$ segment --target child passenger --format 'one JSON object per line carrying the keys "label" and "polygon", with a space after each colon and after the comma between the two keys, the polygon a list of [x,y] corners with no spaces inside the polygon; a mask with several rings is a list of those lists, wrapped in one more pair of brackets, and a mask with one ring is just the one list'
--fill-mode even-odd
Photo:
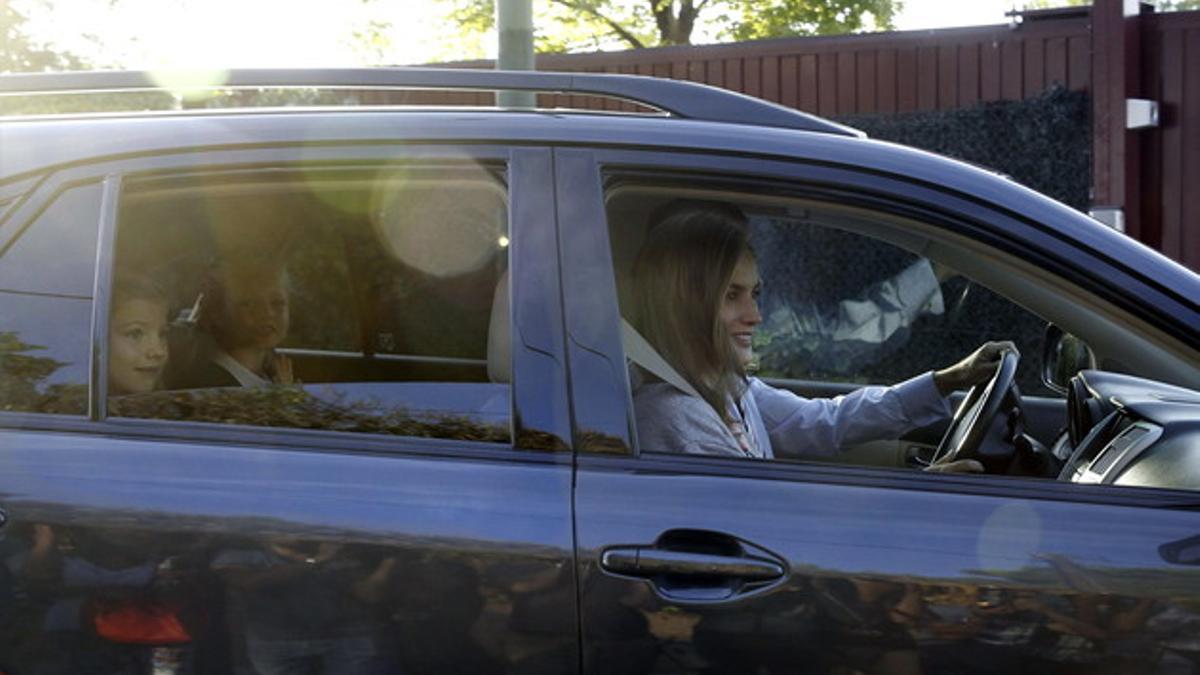
{"label": "child passenger", "polygon": [[257,255],[228,259],[214,266],[204,284],[204,297],[198,326],[211,339],[206,360],[189,376],[186,386],[193,388],[222,387],[255,387],[273,384],[291,384],[293,380],[291,361],[274,350],[288,334],[290,320],[286,269],[279,263]]}
{"label": "child passenger", "polygon": [[118,273],[113,286],[109,333],[108,394],[113,395],[144,393],[158,389],[169,355],[168,338],[168,298],[164,290],[151,279],[131,273]]}

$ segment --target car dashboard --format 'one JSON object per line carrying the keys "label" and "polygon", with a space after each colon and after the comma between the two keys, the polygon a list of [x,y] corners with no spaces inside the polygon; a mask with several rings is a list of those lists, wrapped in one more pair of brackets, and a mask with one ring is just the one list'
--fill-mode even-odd
{"label": "car dashboard", "polygon": [[1068,428],[1055,444],[1053,454],[1064,463],[1058,480],[1080,483],[1200,490],[1200,392],[1131,376],[1085,369],[1073,378],[1068,389]]}

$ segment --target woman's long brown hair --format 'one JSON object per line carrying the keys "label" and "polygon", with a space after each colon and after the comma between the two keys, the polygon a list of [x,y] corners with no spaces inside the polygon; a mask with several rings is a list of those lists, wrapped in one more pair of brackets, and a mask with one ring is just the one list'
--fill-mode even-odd
{"label": "woman's long brown hair", "polygon": [[728,399],[739,395],[745,379],[745,372],[731,344],[730,336],[718,318],[718,310],[737,263],[743,255],[754,255],[748,241],[746,219],[738,209],[726,203],[689,201],[673,203],[659,212],[635,261],[633,273],[634,325],[658,351],[724,419]]}

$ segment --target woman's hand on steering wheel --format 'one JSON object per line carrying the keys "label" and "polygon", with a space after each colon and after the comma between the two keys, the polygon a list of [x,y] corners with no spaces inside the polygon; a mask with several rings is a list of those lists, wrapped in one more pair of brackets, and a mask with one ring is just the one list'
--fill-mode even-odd
{"label": "woman's hand on steering wheel", "polygon": [[[981,369],[984,374],[971,389],[955,414],[934,455],[930,470],[949,472],[973,472],[976,467],[966,465],[964,461],[988,459],[998,466],[1011,460],[1011,454],[991,447],[985,450],[983,446],[993,421],[1001,412],[1010,393],[1015,397],[1013,404],[1019,408],[1020,400],[1014,383],[1020,354],[1014,349],[995,349],[1007,343],[988,343],[958,364],[950,368],[952,378],[974,378]],[[978,468],[985,468],[981,460]],[[994,352],[995,360],[989,358]]]}
{"label": "woman's hand on steering wheel", "polygon": [[934,373],[934,382],[943,397],[954,391],[971,387],[988,381],[995,373],[1005,352],[1012,352],[1019,357],[1019,352],[1012,341],[995,341],[986,343],[957,363]]}

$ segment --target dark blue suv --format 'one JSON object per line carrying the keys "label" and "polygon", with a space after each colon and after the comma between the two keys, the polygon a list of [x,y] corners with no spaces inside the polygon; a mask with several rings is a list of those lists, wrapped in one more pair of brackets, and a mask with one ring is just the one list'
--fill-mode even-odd
{"label": "dark blue suv", "polygon": [[[900,673],[1115,672],[1197,673],[1200,661],[1200,276],[1075,211],[983,169],[864,136],[822,119],[696,84],[620,76],[400,69],[396,70],[227,72],[216,88],[519,90],[628,99],[653,112],[313,106],[14,116],[0,119],[0,662],[3,673]],[[628,323],[634,261],[657,214],[679,202],[723,205],[744,215],[762,279],[756,378],[807,397],[834,397],[870,383],[892,383],[948,364],[985,340],[1012,340],[1021,351],[964,399],[952,420],[802,461],[676,454],[639,439],[633,392],[645,378],[672,381],[654,350]],[[0,77],[4,98],[155,88],[145,73],[67,73]],[[979,459],[987,474],[942,474],[918,470],[941,456]]]}

